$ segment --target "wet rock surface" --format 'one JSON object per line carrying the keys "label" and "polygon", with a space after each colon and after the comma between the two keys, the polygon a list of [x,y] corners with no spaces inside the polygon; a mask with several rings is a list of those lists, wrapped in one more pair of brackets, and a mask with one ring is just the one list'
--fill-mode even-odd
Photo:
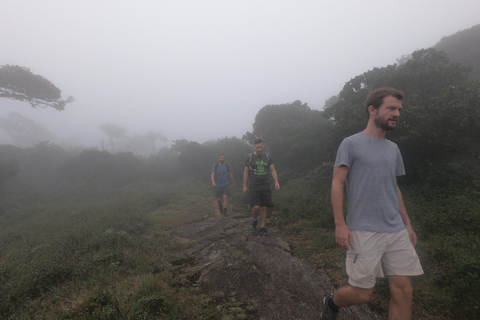
{"label": "wet rock surface", "polygon": [[[276,235],[275,229],[269,228],[269,237],[251,233],[251,215],[246,212],[235,213],[230,209],[226,217],[217,212],[216,216],[197,222],[182,226],[170,232],[181,241],[188,244],[192,262],[200,270],[195,278],[196,285],[209,292],[223,295],[234,296],[236,300],[242,302],[247,310],[246,315],[248,319],[282,320],[303,319],[320,319],[320,314],[323,308],[323,297],[326,293],[333,292],[333,287],[326,275],[310,263],[292,256],[288,244]],[[369,310],[365,305],[342,309],[339,319],[385,319],[378,314]]]}

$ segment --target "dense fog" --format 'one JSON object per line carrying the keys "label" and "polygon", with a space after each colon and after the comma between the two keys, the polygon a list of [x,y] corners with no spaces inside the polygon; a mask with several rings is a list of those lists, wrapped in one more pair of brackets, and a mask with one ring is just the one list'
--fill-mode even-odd
{"label": "dense fog", "polygon": [[[0,65],[17,65],[25,67],[49,80],[61,89],[64,97],[72,96],[76,99],[60,111],[50,108],[32,108],[24,102],[0,99],[0,118],[27,123],[30,131],[14,138],[0,129],[0,144],[30,145],[47,140],[63,146],[90,147],[107,150],[146,153],[171,145],[174,140],[183,139],[203,142],[224,137],[240,137],[249,130],[259,109],[268,104],[290,103],[299,100],[320,111],[328,99],[339,93],[345,83],[353,77],[373,68],[395,63],[399,58],[416,50],[432,46],[442,38],[478,23],[478,0],[464,0],[449,2],[407,0],[386,6],[381,1],[345,2],[298,1],[294,2],[262,1],[227,2],[223,1],[118,1],[112,2],[51,0],[42,2],[10,1],[3,4],[4,16],[0,22],[3,32],[0,36],[2,47]],[[111,125],[123,129],[123,134],[112,139],[101,127]],[[159,137],[152,145],[152,137]]]}

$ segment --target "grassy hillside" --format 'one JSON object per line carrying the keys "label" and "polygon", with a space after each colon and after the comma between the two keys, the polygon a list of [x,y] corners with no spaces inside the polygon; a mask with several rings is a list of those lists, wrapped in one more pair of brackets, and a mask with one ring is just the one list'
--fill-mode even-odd
{"label": "grassy hillside", "polygon": [[203,193],[202,188],[192,189],[185,184],[167,185],[156,183],[141,183],[121,188],[94,188],[87,186],[78,189],[17,195],[4,193],[0,203],[0,318],[5,319],[191,319],[203,317],[210,319],[222,318],[211,297],[207,297],[190,285],[189,278],[195,271],[180,269],[187,256],[182,246],[168,234],[168,230],[181,224],[201,219],[213,213],[212,200]]}
{"label": "grassy hillside", "polygon": [[[185,183],[165,184],[154,182],[132,184],[124,187],[88,186],[15,194],[4,191],[0,203],[0,314],[3,319],[242,319],[245,315],[241,313],[235,316],[222,314],[216,307],[219,303],[228,304],[222,297],[209,297],[193,285],[198,268],[190,263],[184,247],[169,235],[169,230],[182,224],[203,219],[213,214],[210,188],[191,181]],[[425,270],[425,275],[414,279],[414,319],[473,319],[479,316],[480,266],[478,257],[480,218],[480,200],[470,194],[451,194],[418,187],[404,189],[404,197],[419,238],[417,249]],[[281,236],[290,243],[293,254],[309,261],[327,273],[336,287],[345,284],[344,253],[335,243],[333,221],[329,198],[330,166],[325,164],[307,176],[288,180],[274,196],[275,208],[269,216],[268,225],[278,227]],[[386,313],[389,297],[386,281],[380,280],[371,306],[377,311]],[[236,191],[231,198],[234,205],[246,208],[245,196]]]}
{"label": "grassy hillside", "polygon": [[[433,189],[427,185],[406,186],[400,183],[406,206],[419,240],[416,248],[425,272],[423,276],[413,278],[414,294],[413,319],[478,319],[480,315],[480,257],[477,252],[480,247],[480,200],[476,191]],[[276,213],[273,220],[283,231],[282,236],[290,243],[294,254],[313,263],[326,272],[336,287],[346,284],[346,274],[344,268],[345,251],[339,248],[335,241],[333,217],[330,201],[331,168],[327,165],[318,168],[307,176],[292,180],[283,185],[281,192],[275,193]],[[389,298],[388,286],[385,280],[379,280],[371,304],[376,311],[387,313]]]}

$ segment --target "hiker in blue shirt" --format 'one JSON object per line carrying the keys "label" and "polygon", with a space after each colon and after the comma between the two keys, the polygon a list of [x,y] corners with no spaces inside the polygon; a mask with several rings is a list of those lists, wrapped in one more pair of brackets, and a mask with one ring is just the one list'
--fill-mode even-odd
{"label": "hiker in blue shirt", "polygon": [[[225,154],[220,154],[218,158],[218,163],[214,164],[212,168],[211,179],[213,188],[215,186],[215,195],[221,214],[227,215],[228,204],[229,188],[229,177],[232,182],[232,186],[235,187],[235,184],[232,172],[229,164],[225,163]],[[222,198],[223,200],[223,206],[222,203]]]}

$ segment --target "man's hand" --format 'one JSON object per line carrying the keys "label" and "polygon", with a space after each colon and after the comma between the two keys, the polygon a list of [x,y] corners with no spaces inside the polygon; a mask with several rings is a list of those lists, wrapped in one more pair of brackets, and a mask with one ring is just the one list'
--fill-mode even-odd
{"label": "man's hand", "polygon": [[407,232],[408,230],[409,238],[413,246],[416,246],[417,242],[417,238],[416,234],[413,229],[411,225],[407,226],[406,225]]}
{"label": "man's hand", "polygon": [[215,187],[216,187],[216,182],[212,182],[212,186]]}
{"label": "man's hand", "polygon": [[275,190],[278,190],[276,191],[280,190],[280,186],[278,182],[276,182],[275,185]]}
{"label": "man's hand", "polygon": [[353,245],[353,244],[350,231],[346,225],[336,226],[335,235],[336,241],[340,246],[346,250],[348,250],[349,246],[349,245]]}
{"label": "man's hand", "polygon": [[246,194],[248,194],[248,187],[247,186],[243,186],[243,192]]}

